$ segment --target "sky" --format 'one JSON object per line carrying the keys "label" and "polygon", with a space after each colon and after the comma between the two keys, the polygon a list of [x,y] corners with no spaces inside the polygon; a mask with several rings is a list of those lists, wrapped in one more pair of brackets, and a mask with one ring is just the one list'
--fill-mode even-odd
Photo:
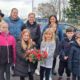
{"label": "sky", "polygon": [[[24,17],[25,15],[26,17],[28,13],[32,11],[32,0],[0,0],[0,8],[5,15],[10,15],[10,12],[12,8],[17,8],[19,11],[19,16]],[[34,0],[34,7],[35,7],[40,3],[48,1],[46,0]]]}

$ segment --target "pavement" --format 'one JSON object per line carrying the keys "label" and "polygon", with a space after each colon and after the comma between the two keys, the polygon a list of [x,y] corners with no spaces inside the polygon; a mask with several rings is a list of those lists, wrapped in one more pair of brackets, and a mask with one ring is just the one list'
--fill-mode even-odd
{"label": "pavement", "polygon": [[[57,58],[57,62],[55,71],[58,72],[59,60],[59,58]],[[35,74],[34,75],[34,80],[40,80],[40,76],[39,76]],[[58,80],[58,73],[56,76],[52,76],[52,79],[49,80]],[[20,80],[19,77],[12,77],[11,75],[11,80]],[[66,80],[66,77],[64,73],[63,78],[63,80]],[[28,80],[28,78],[25,78],[25,80]]]}

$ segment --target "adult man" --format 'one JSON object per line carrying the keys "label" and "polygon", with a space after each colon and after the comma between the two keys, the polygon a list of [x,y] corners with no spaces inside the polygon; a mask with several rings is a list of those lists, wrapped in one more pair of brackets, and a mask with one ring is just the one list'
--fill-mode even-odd
{"label": "adult man", "polygon": [[14,8],[11,10],[10,16],[6,18],[5,19],[6,23],[7,22],[9,26],[9,30],[12,36],[13,35],[16,39],[17,42],[19,40],[19,36],[21,32],[21,28],[23,24],[23,21],[19,18],[18,13],[18,9]]}

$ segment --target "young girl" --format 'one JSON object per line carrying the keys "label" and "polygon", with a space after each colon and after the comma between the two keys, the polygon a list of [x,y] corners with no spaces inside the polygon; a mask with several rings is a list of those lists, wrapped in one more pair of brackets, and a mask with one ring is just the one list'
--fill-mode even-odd
{"label": "young girl", "polygon": [[52,70],[52,74],[56,75],[55,68],[56,64],[56,60],[59,53],[59,42],[60,44],[59,38],[57,32],[57,25],[55,24],[50,24],[49,28],[50,27],[52,30],[54,35],[55,32],[55,36],[56,48],[54,53],[54,57]]}
{"label": "young girl", "polygon": [[51,71],[53,63],[53,57],[55,49],[56,44],[55,41],[55,35],[54,35],[52,30],[50,29],[52,28],[48,28],[48,30],[47,28],[43,35],[43,39],[41,43],[41,51],[42,51],[46,50],[48,54],[48,55],[47,59],[43,60],[43,61],[40,66],[40,80],[43,80],[44,75],[45,76],[45,80],[49,80],[50,71]]}
{"label": "young girl", "polygon": [[80,32],[76,34],[76,40],[73,46],[72,46],[70,58],[70,68],[72,72],[72,80],[80,80]]}
{"label": "young girl", "polygon": [[1,28],[0,41],[0,80],[5,80],[4,77],[5,79],[4,74],[5,72],[6,74],[6,80],[10,80],[10,66],[11,64],[15,64],[16,58],[16,50],[15,52],[16,48],[15,49],[16,46],[16,42],[13,36],[11,36],[8,30],[8,24],[4,22],[1,23]]}
{"label": "young girl", "polygon": [[26,61],[25,54],[28,49],[33,49],[33,44],[31,39],[29,30],[25,29],[23,29],[21,33],[21,42],[20,40],[17,44],[17,61],[15,67],[15,71],[14,72],[16,76],[20,76],[20,80],[25,80],[25,77],[28,76],[29,78],[29,80],[33,80],[33,75],[35,68],[34,70],[34,66],[32,62],[31,64],[27,59]]}

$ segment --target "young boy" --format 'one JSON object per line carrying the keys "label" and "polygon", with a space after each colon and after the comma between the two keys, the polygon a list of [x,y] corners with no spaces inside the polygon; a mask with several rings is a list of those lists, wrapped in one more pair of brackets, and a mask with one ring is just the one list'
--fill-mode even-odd
{"label": "young boy", "polygon": [[71,49],[70,60],[70,69],[72,73],[72,80],[80,80],[80,32],[76,33],[76,35],[75,39],[76,39]]}
{"label": "young boy", "polygon": [[62,80],[62,77],[65,69],[67,76],[67,80],[70,80],[70,75],[71,75],[70,71],[68,67],[68,63],[70,52],[69,52],[71,48],[71,46],[74,41],[74,28],[69,28],[67,29],[66,30],[66,34],[65,32],[66,38],[65,36],[64,40],[61,41],[60,49],[61,47],[60,51],[59,56],[59,60],[60,59],[58,73],[59,73],[59,77],[58,80]]}

